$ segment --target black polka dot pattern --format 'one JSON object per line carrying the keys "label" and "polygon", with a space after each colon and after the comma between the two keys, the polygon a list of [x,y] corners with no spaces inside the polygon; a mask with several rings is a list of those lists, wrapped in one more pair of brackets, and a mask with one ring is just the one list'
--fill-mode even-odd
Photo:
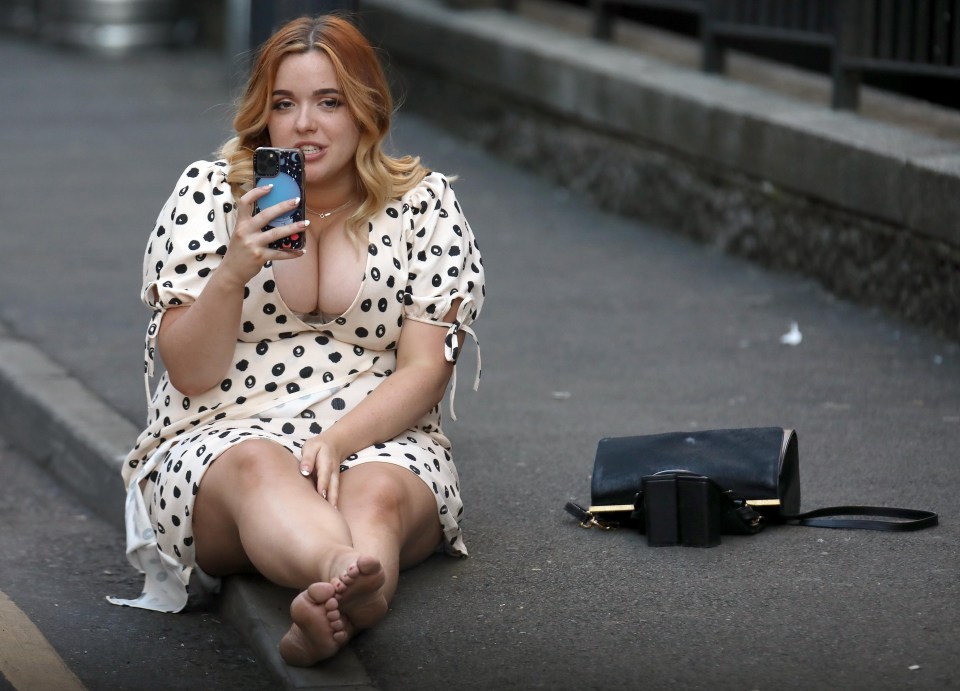
{"label": "black polka dot pattern", "polygon": [[[445,357],[452,363],[459,357],[458,332],[472,333],[469,327],[480,311],[484,296],[483,265],[475,239],[446,178],[433,172],[412,190],[369,219],[365,274],[358,296],[346,312],[321,323],[289,310],[268,264],[247,284],[234,361],[221,382],[203,394],[184,397],[162,374],[150,399],[149,423],[126,460],[123,474],[129,488],[143,482],[144,503],[164,562],[180,564],[186,571],[195,565],[190,512],[205,469],[226,449],[250,439],[268,439],[287,449],[294,464],[304,442],[349,412],[396,369],[396,345],[406,320],[434,323],[445,330]],[[159,321],[166,308],[193,303],[223,258],[236,215],[225,162],[198,162],[187,167],[160,215],[145,252],[143,302],[154,311],[145,342],[145,373],[152,375]],[[360,463],[376,461],[397,464],[419,477],[434,492],[448,552],[466,555],[458,524],[463,511],[458,477],[437,406],[397,439],[357,452],[342,462],[342,473]],[[442,321],[457,299],[460,305],[451,323]]]}

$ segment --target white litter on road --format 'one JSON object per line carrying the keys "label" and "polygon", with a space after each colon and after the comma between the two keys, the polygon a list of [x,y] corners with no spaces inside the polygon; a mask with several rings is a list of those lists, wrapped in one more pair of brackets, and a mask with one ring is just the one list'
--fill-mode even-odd
{"label": "white litter on road", "polygon": [[780,342],[785,345],[796,346],[800,344],[802,340],[802,336],[797,322],[791,322],[790,329],[788,332],[780,337]]}

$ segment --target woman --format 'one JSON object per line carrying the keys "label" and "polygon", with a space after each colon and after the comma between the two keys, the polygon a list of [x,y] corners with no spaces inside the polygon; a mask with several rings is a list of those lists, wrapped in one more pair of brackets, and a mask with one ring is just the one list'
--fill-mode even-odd
{"label": "woman", "polygon": [[[392,103],[382,70],[368,41],[346,20],[330,17],[296,19],[279,30],[262,48],[233,122],[237,135],[222,148],[220,161],[194,163],[186,169],[158,219],[145,254],[143,300],[154,311],[145,343],[149,377],[156,348],[166,368],[150,400],[149,423],[126,461],[128,557],[147,577],[141,597],[116,603],[177,612],[187,603],[187,586],[215,587],[220,576],[255,570],[277,584],[301,590],[291,605],[292,626],[279,645],[285,661],[308,666],[335,654],[356,631],[375,625],[386,613],[401,569],[420,563],[441,546],[454,556],[467,554],[457,525],[462,509],[458,476],[440,422],[440,406],[464,338],[483,301],[484,274],[478,249],[448,180],[410,157],[392,158],[380,149],[390,125]],[[299,148],[304,155],[306,219],[302,224],[264,230],[271,220],[289,212],[295,202],[284,202],[254,213],[256,202],[270,190],[253,187],[252,151],[265,146]],[[268,244],[298,230],[308,237],[303,251],[269,249]]]}

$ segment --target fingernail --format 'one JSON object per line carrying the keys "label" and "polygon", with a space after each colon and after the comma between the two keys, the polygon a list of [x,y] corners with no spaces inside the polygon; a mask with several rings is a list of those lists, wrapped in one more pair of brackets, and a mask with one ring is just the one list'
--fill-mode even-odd
{"label": "fingernail", "polygon": [[297,197],[291,200],[294,206],[298,205],[300,202],[301,197]]}
{"label": "fingernail", "polygon": [[327,492],[326,490],[322,490],[321,492],[321,496],[325,499],[327,498]]}
{"label": "fingernail", "polygon": [[304,227],[310,226],[311,222],[309,219],[305,219],[303,222]]}
{"label": "fingernail", "polygon": [[309,476],[310,472],[308,467],[306,466],[301,466],[300,471],[301,475],[305,476]]}

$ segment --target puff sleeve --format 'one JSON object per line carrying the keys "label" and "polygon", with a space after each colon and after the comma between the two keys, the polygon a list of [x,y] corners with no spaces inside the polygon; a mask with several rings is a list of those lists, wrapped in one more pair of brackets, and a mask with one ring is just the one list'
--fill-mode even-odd
{"label": "puff sleeve", "polygon": [[[477,243],[448,179],[438,173],[431,173],[408,197],[404,206],[408,267],[408,280],[404,297],[404,317],[411,320],[432,323],[447,329],[445,340],[445,359],[455,364],[459,356],[459,332],[463,331],[476,341],[476,337],[470,326],[479,315],[485,296],[484,269]],[[444,322],[443,318],[458,298],[461,302],[452,323]],[[481,372],[479,347],[477,343],[477,372],[473,389],[478,387]],[[456,383],[454,371],[453,392]]]}
{"label": "puff sleeve", "polygon": [[187,167],[181,175],[174,190],[160,212],[144,253],[141,301],[154,312],[147,330],[145,361],[145,376],[152,376],[155,357],[155,341],[162,315],[168,308],[191,303],[199,296],[211,272],[218,266],[226,252],[229,236],[229,224],[234,217],[235,203],[226,176],[227,169],[224,161],[198,161]]}

